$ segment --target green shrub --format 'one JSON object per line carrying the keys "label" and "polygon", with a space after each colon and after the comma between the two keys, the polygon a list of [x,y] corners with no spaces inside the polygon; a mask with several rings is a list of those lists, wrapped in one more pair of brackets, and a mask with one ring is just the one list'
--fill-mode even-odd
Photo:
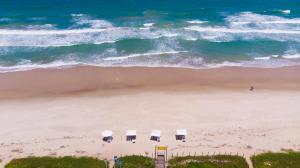
{"label": "green shrub", "polygon": [[243,157],[237,156],[220,155],[216,155],[214,156],[194,156],[176,157],[174,158],[169,160],[168,164],[168,168],[248,168],[248,165],[246,161]]}
{"label": "green shrub", "polygon": [[121,157],[120,156],[119,161],[122,165],[115,164],[115,167],[118,168],[150,168],[155,168],[155,161],[151,158],[143,156],[131,155],[133,156],[127,156]]}
{"label": "green shrub", "polygon": [[83,157],[76,158],[74,157],[30,157],[28,158],[14,159],[4,167],[7,168],[104,168],[106,167],[105,162],[106,161],[95,159],[97,158]]}
{"label": "green shrub", "polygon": [[251,158],[254,168],[300,168],[300,152],[289,152],[287,153],[266,153],[253,156]]}

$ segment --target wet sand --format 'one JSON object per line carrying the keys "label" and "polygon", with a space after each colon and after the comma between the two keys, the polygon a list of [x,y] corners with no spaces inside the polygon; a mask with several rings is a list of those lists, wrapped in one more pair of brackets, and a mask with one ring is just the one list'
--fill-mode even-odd
{"label": "wet sand", "polygon": [[280,68],[271,68],[267,69],[259,68],[248,68],[234,67],[210,69],[196,69],[174,68],[147,68],[141,67],[119,68],[105,68],[84,66],[80,67],[61,69],[40,69],[22,72],[0,73],[0,99],[56,95],[72,94],[89,92],[91,93],[100,92],[110,94],[109,92],[129,90],[142,91],[146,89],[155,90],[178,90],[211,89],[239,89],[243,90],[248,89],[252,86],[256,89],[279,90],[300,90],[300,66]]}

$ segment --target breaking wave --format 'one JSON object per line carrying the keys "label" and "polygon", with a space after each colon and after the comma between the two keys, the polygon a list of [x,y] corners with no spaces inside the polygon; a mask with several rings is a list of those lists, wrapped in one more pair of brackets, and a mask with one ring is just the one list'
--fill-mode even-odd
{"label": "breaking wave", "polygon": [[205,40],[215,42],[223,42],[239,40],[243,40],[266,39],[278,41],[293,41],[300,42],[300,18],[289,19],[277,16],[262,15],[249,12],[245,12],[225,18],[225,26],[209,26],[201,25],[206,21],[196,20],[186,21],[192,25],[185,27],[180,27],[168,28],[168,29],[153,27],[154,22],[144,23],[144,27],[117,27],[112,23],[105,20],[94,19],[88,16],[81,14],[73,14],[73,25],[66,29],[57,29],[51,24],[29,26],[24,30],[4,29],[0,29],[0,46],[30,46],[34,47],[61,46],[68,46],[82,44],[100,44],[110,42],[110,43],[118,41],[122,39],[129,39],[133,38],[142,39],[152,39],[164,37],[169,38],[175,38],[187,40]]}
{"label": "breaking wave", "polygon": [[[105,66],[171,66],[199,68],[208,68],[228,66],[260,66],[264,67],[275,66],[282,66],[300,64],[300,54],[298,54],[300,49],[300,18],[289,18],[285,15],[277,16],[260,14],[249,12],[244,12],[224,17],[222,23],[216,24],[205,19],[191,19],[181,22],[163,23],[152,19],[123,24],[92,17],[85,14],[71,14],[70,25],[63,28],[54,24],[32,24],[14,28],[7,26],[0,29],[0,72],[6,72],[20,70],[25,70],[39,68],[50,68],[82,65]],[[234,61],[230,61],[225,57],[219,60],[212,58],[216,52],[212,46],[222,47],[223,42],[234,42],[230,45],[240,44],[241,40],[245,44],[251,43],[253,48],[256,44],[257,40],[261,40],[262,46],[266,43],[282,47],[275,52],[273,51],[264,53],[260,50],[249,58],[249,50],[241,50],[240,55],[245,56],[243,61],[240,57]],[[52,60],[45,63],[31,61],[36,59],[27,58],[33,53],[37,56],[39,53],[32,50],[41,49],[43,55],[43,51],[48,52],[47,56],[54,57]],[[30,61],[20,62],[19,58],[12,64],[15,54]],[[68,54],[70,58],[77,57],[82,57],[79,59],[73,59],[65,60]],[[294,47],[295,51],[283,52]],[[3,23],[10,18],[2,18]],[[282,11],[283,13],[287,14],[291,11]],[[212,57],[206,56],[213,52]],[[13,48],[22,48],[15,51]],[[9,64],[2,63],[8,60]],[[229,52],[226,56],[235,52]],[[29,54],[23,57],[23,53]],[[77,56],[81,54],[85,56]],[[205,49],[210,50],[205,52]]]}
{"label": "breaking wave", "polygon": [[203,39],[216,42],[231,41],[242,39],[243,40],[268,39],[278,41],[293,41],[300,42],[300,18],[289,19],[277,16],[273,16],[257,14],[249,12],[244,12],[237,15],[229,16],[225,19],[227,25],[221,26],[203,26],[195,25],[184,28],[187,30],[198,32],[198,37]]}
{"label": "breaking wave", "polygon": [[290,55],[286,54],[279,56],[275,55],[264,57],[254,57],[253,60],[228,61],[218,62],[209,62],[205,61],[202,57],[197,57],[189,56],[188,51],[153,51],[153,52],[133,54],[123,56],[109,57],[95,56],[92,61],[84,60],[60,60],[54,61],[47,63],[35,63],[28,60],[24,60],[15,65],[11,66],[0,66],[0,73],[12,72],[17,71],[23,71],[37,69],[44,69],[48,68],[55,69],[67,68],[79,66],[86,66],[109,67],[139,67],[137,66],[146,67],[180,67],[198,69],[212,68],[231,67],[254,67],[269,68],[289,66],[296,65],[300,65],[300,54],[294,54]]}
{"label": "breaking wave", "polygon": [[126,59],[138,57],[149,56],[163,55],[168,54],[174,54],[183,53],[187,53],[187,51],[167,51],[163,52],[151,52],[147,53],[133,54],[127,56],[111,57],[103,58],[103,60],[108,61],[120,60],[124,60]]}

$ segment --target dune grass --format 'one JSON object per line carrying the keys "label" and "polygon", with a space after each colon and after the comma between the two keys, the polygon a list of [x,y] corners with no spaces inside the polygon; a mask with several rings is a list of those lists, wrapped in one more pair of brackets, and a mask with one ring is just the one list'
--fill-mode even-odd
{"label": "dune grass", "polygon": [[288,152],[286,153],[266,153],[253,156],[251,158],[254,168],[300,168],[300,152]]}
{"label": "dune grass", "polygon": [[216,155],[214,156],[194,156],[176,157],[174,158],[169,160],[168,164],[168,168],[248,168],[248,165],[246,161],[243,157],[238,156],[220,155]]}
{"label": "dune grass", "polygon": [[133,155],[132,156],[128,156],[120,157],[119,159],[121,163],[121,165],[115,164],[115,167],[118,168],[150,168],[155,168],[155,163],[154,159],[153,159],[149,157]]}
{"label": "dune grass", "polygon": [[30,157],[28,158],[14,159],[4,167],[7,168],[106,168],[105,161],[94,158],[88,157],[77,157],[79,158],[71,157]]}

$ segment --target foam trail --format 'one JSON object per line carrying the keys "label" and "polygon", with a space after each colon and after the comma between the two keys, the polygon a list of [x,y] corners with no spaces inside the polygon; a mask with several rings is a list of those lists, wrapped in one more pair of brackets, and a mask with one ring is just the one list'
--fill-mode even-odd
{"label": "foam trail", "polygon": [[171,30],[157,30],[153,31],[147,30],[142,30],[138,28],[122,27],[111,27],[113,28],[91,29],[79,29],[57,30],[20,30],[0,29],[0,46],[30,46],[39,47],[56,46],[54,47],[63,46],[69,46],[81,44],[95,44],[112,43],[124,39],[138,38],[139,39],[155,39],[165,37],[175,37],[179,35]]}
{"label": "foam trail", "polygon": [[207,22],[208,21],[195,20],[190,20],[192,21],[187,21],[187,23],[194,24],[202,24]]}
{"label": "foam trail", "polygon": [[253,33],[270,34],[283,34],[296,35],[300,35],[300,31],[287,30],[269,29],[262,30],[252,29],[245,30],[239,29],[233,29],[221,27],[206,27],[193,26],[185,28],[187,30],[191,30],[201,32],[205,32],[226,33],[236,34],[245,33]]}
{"label": "foam trail", "polygon": [[152,26],[156,23],[146,23],[142,25],[144,25],[144,27],[154,27]]}
{"label": "foam trail", "polygon": [[[268,21],[258,21],[255,23],[266,24],[300,24],[300,19],[292,19],[288,20],[284,20]],[[254,22],[244,21],[240,21],[238,22],[231,22],[232,25],[244,25],[253,23]]]}
{"label": "foam trail", "polygon": [[27,31],[28,30],[50,30],[55,28],[55,26],[51,24],[45,24],[43,25],[29,25],[25,27]]}
{"label": "foam trail", "polygon": [[287,55],[283,55],[282,58],[291,59],[299,59],[300,58],[300,54],[291,54],[293,55],[285,54]]}
{"label": "foam trail", "polygon": [[238,67],[243,65],[241,63],[233,62],[225,61],[222,63],[208,64],[204,65],[205,67],[209,68],[213,68],[228,67]]}
{"label": "foam trail", "polygon": [[54,47],[63,46],[69,46],[81,44],[93,44],[112,43],[124,39],[132,38],[147,39],[152,39],[157,38],[164,37],[164,33],[153,32],[146,30],[141,30],[133,28],[123,28],[118,28],[93,29],[83,29],[61,30],[6,30],[0,29],[0,46],[28,46],[39,47],[56,46]]}
{"label": "foam trail", "polygon": [[300,31],[299,27],[300,23],[300,18],[296,18],[290,19],[282,17],[276,16],[265,15],[257,14],[249,12],[243,12],[237,15],[228,16],[225,20],[225,26],[209,26],[193,25],[183,28],[187,31],[192,31],[200,33],[195,35],[194,37],[215,42],[234,41],[237,39],[247,40],[256,39],[269,39],[277,41],[300,41]]}
{"label": "foam trail", "polygon": [[299,31],[300,19],[300,18],[288,18],[270,15],[264,15],[248,12],[243,12],[238,15],[229,16],[224,20],[228,23],[226,27],[232,29],[239,29],[244,30],[242,29],[261,30],[271,30],[292,31]]}
{"label": "foam trail", "polygon": [[61,30],[16,30],[4,29],[0,29],[0,35],[61,35],[74,34],[91,33],[95,33],[112,30],[118,28],[107,28],[105,29],[79,29]]}
{"label": "foam trail", "polygon": [[75,62],[68,62],[60,61],[56,61],[46,64],[37,64],[33,63],[21,64],[13,66],[8,66],[10,67],[4,66],[0,66],[0,73],[14,72],[19,71],[26,71],[35,69],[39,69],[56,68],[64,68],[77,66],[82,64],[81,63]]}
{"label": "foam trail", "polygon": [[272,58],[269,56],[265,57],[256,57],[253,59],[258,60],[268,60]]}
{"label": "foam trail", "polygon": [[291,10],[278,10],[284,14],[290,14],[291,12]]}
{"label": "foam trail", "polygon": [[179,35],[176,33],[165,33],[161,36],[166,37],[175,37]]}
{"label": "foam trail", "polygon": [[145,53],[137,54],[133,54],[126,56],[115,57],[111,57],[103,58],[103,60],[107,61],[122,60],[136,57],[149,56],[161,55],[168,54],[172,54],[185,53],[188,51],[167,51],[165,52],[155,52]]}
{"label": "foam trail", "polygon": [[80,17],[84,16],[84,14],[71,14],[72,17]]}

